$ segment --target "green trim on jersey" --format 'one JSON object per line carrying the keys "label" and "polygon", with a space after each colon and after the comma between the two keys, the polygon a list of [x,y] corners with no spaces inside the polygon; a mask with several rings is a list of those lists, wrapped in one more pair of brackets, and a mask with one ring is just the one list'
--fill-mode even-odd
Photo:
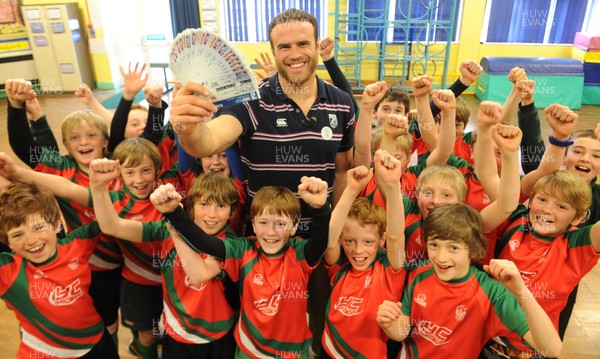
{"label": "green trim on jersey", "polygon": [[[265,355],[272,356],[272,354],[261,350],[261,346],[265,346],[276,351],[286,353],[302,353],[311,345],[312,337],[310,337],[300,343],[281,342],[273,339],[268,340],[262,335],[246,316],[243,310],[242,310],[240,318],[250,333],[249,338],[256,349]],[[265,343],[263,345],[258,343]]]}

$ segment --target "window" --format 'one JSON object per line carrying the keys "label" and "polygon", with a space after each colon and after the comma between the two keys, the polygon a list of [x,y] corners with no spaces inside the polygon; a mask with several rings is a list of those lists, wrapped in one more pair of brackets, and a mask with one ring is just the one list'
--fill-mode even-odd
{"label": "window", "polygon": [[[357,34],[360,27],[363,35],[362,41],[382,41],[385,32],[385,39],[387,43],[399,43],[407,41],[415,41],[444,42],[448,40],[448,33],[452,30],[452,41],[457,41],[459,18],[461,11],[462,1],[458,0],[367,0],[360,2],[348,0],[348,12],[355,21],[350,21],[348,27],[349,33],[347,41],[357,41]],[[359,4],[365,4],[363,9],[358,8]]]}
{"label": "window", "polygon": [[220,16],[221,32],[229,41],[244,42],[269,42],[268,27],[271,20],[278,14],[287,9],[294,8],[303,10],[315,16],[317,20],[319,28],[318,38],[325,38],[327,27],[327,0],[221,0],[220,7]]}
{"label": "window", "polygon": [[594,31],[594,27],[598,30],[597,22],[599,10],[598,0],[517,0],[510,2],[495,0],[489,0],[486,5],[486,10],[481,41],[487,43],[520,43],[543,44],[572,44],[576,33],[580,31]]}

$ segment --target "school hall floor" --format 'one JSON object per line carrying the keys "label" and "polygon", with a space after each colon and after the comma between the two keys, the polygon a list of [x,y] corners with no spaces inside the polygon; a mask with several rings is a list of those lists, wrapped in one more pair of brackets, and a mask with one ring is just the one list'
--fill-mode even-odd
{"label": "school hall floor", "polygon": [[[561,359],[600,358],[600,266],[596,266],[583,280],[580,285],[577,301],[567,332]],[[61,148],[61,153],[66,153],[60,139],[60,124],[63,118],[71,112],[86,109],[84,105],[72,94],[63,95],[46,95],[39,98],[42,109],[46,115]],[[18,324],[13,313],[8,310],[4,304],[0,304],[0,359],[15,358],[19,342]],[[600,106],[583,106],[579,113],[578,129],[589,128],[594,128],[600,120]],[[0,151],[14,155],[9,145],[6,130],[7,101],[3,98],[0,102],[0,130]],[[127,347],[131,338],[131,332],[122,327],[119,331],[119,351],[122,359],[131,359],[136,358],[128,352]],[[463,96],[471,106],[471,116],[468,130],[474,128],[476,123],[476,116],[479,100],[471,95]],[[94,93],[98,100],[102,101],[115,94],[113,90],[107,91],[95,90]],[[547,138],[550,129],[544,119],[543,111],[540,111],[543,137]],[[169,103],[168,95],[164,98]],[[360,102],[360,96],[356,99]]]}

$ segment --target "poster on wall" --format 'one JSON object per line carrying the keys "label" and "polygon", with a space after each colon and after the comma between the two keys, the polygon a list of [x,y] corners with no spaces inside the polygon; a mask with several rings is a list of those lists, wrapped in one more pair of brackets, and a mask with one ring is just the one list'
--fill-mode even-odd
{"label": "poster on wall", "polygon": [[20,5],[18,0],[0,0],[0,54],[8,52],[26,50],[30,49],[29,42],[27,36],[27,31],[22,19],[19,11]]}

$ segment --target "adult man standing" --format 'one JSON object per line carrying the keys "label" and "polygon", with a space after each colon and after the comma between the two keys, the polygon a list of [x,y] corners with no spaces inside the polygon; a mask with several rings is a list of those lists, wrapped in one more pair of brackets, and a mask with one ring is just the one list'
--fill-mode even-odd
{"label": "adult man standing", "polygon": [[[260,188],[267,185],[282,185],[296,192],[301,176],[314,176],[327,181],[334,202],[345,186],[345,173],[351,167],[354,130],[354,113],[351,99],[348,94],[324,82],[316,76],[318,56],[317,25],[316,19],[309,13],[291,8],[276,16],[269,25],[270,42],[278,73],[260,83],[260,99],[225,108],[215,120],[204,123],[204,118],[209,117],[218,109],[209,99],[210,93],[200,84],[191,82],[185,85],[173,100],[171,108],[171,122],[178,134],[180,143],[187,152],[196,157],[202,157],[225,150],[239,139],[240,153],[246,176],[250,201]],[[310,234],[310,224],[306,205],[302,209],[302,217],[296,234],[305,237]]]}

